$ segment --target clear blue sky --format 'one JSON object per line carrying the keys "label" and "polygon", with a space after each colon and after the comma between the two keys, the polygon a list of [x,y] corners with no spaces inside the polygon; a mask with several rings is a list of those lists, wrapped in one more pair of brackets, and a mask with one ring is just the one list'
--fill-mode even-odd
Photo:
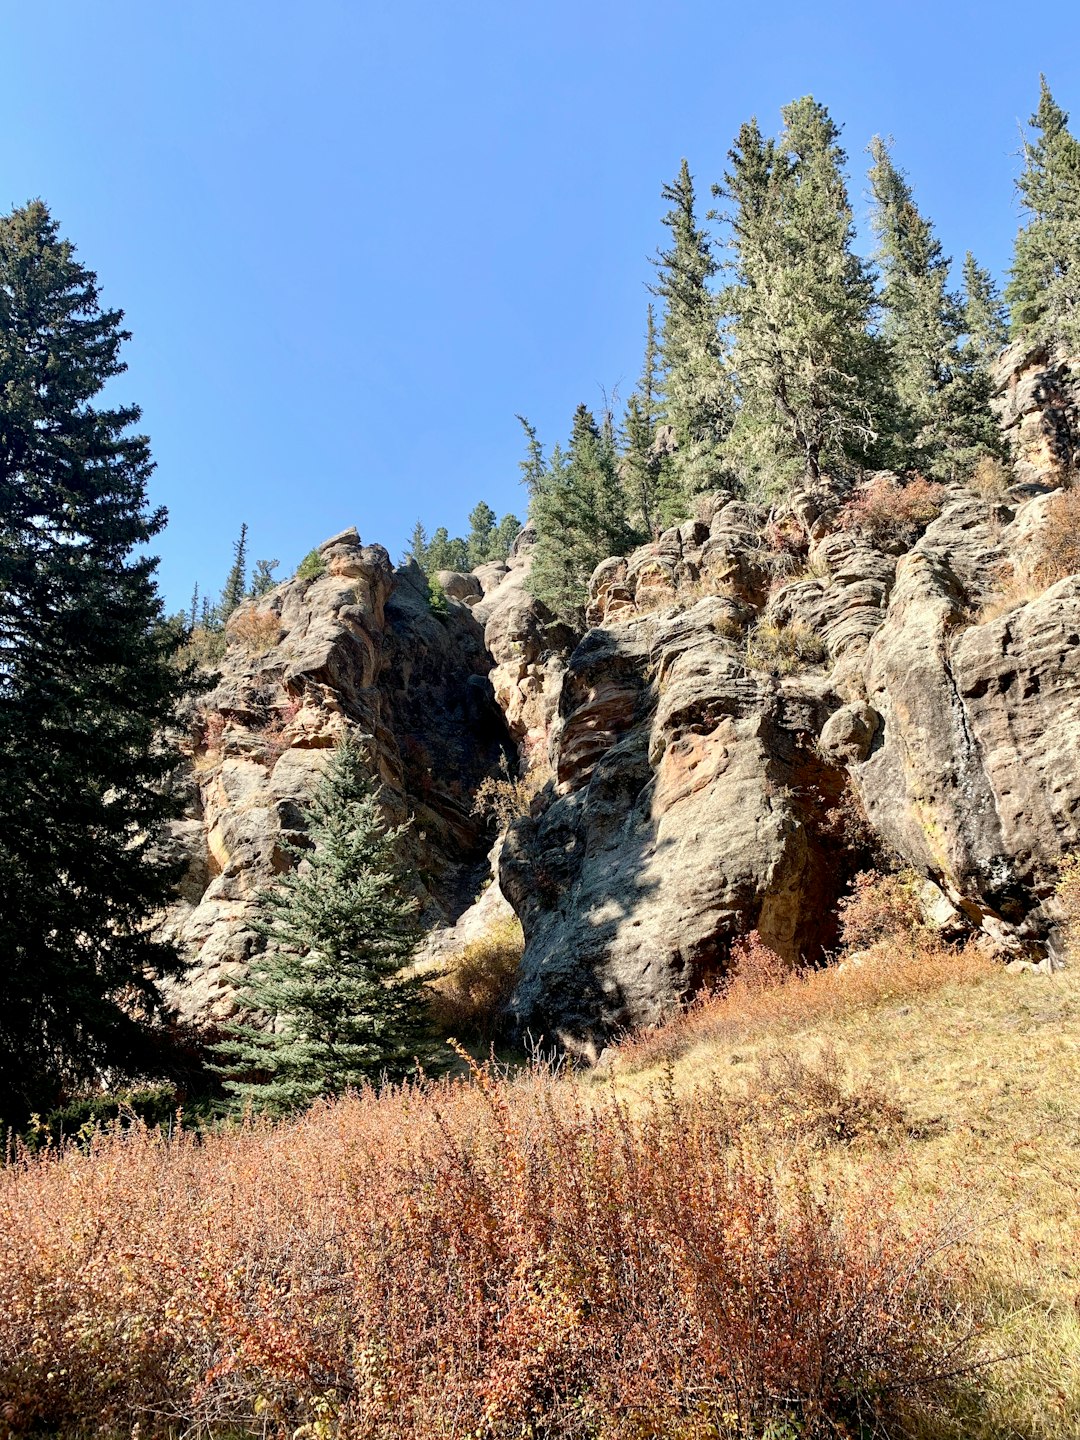
{"label": "clear blue sky", "polygon": [[121,392],[141,404],[158,465],[151,494],[172,516],[160,543],[162,584],[171,609],[185,603],[193,582],[219,589],[241,520],[250,524],[252,557],[278,557],[286,574],[313,544],[351,523],[399,556],[415,518],[459,532],[477,498],[521,514],[519,411],[530,416],[548,444],[565,434],[576,402],[599,403],[602,386],[628,394],[639,367],[650,255],[662,239],[660,189],[686,155],[705,198],[740,122],[754,112],[772,133],[783,102],[812,91],[844,126],[857,213],[866,220],[865,146],[873,132],[891,134],[920,201],[956,258],[969,246],[1000,275],[1007,266],[1018,214],[1012,188],[1019,137],[1045,69],[1058,101],[1080,121],[1080,7],[1061,5],[1035,23],[1011,3],[725,3],[721,0],[394,0],[54,0],[1,7],[0,203],[43,197],[134,332]]}

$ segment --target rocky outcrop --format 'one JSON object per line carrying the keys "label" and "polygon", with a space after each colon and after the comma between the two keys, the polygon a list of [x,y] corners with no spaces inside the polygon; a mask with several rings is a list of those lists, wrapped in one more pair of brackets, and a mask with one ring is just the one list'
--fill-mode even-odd
{"label": "rocky outcrop", "polygon": [[1019,341],[1002,352],[994,371],[994,407],[1011,450],[1016,479],[1018,483],[1050,486],[1065,484],[1080,474],[1080,360],[1044,346],[1027,347]]}
{"label": "rocky outcrop", "polygon": [[395,571],[383,547],[362,545],[355,530],[346,531],[318,547],[326,571],[315,579],[291,579],[257,601],[247,601],[230,617],[218,684],[201,702],[194,723],[190,778],[193,814],[168,837],[189,859],[180,897],[161,922],[164,936],[176,942],[191,970],[172,996],[183,1019],[213,1024],[232,1012],[234,982],[261,942],[252,925],[255,894],[290,862],[284,844],[301,838],[302,810],[331,747],[348,725],[366,735],[384,809],[391,824],[411,818],[403,857],[429,924],[453,920],[475,891],[490,841],[472,809],[472,794],[485,776],[497,774],[514,751],[488,680],[490,662],[481,627],[467,606],[451,599],[445,618],[431,613],[426,579],[414,564]]}

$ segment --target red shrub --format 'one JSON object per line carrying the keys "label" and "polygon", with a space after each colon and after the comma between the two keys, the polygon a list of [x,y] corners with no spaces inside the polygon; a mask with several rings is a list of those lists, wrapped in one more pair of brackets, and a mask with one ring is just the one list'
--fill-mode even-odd
{"label": "red shrub", "polygon": [[923,529],[940,513],[944,492],[943,488],[919,476],[902,485],[892,476],[882,476],[870,482],[842,510],[840,522],[842,529],[855,531],[877,546],[888,548],[909,546]]}

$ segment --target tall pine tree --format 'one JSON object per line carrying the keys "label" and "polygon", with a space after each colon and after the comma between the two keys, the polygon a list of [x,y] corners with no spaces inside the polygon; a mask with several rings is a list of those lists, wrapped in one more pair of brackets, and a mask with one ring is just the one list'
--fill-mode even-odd
{"label": "tall pine tree", "polygon": [[1011,280],[1006,292],[1013,336],[1032,344],[1060,342],[1073,354],[1080,354],[1080,144],[1068,129],[1068,115],[1056,104],[1043,75],[1038,106],[1030,121],[1038,135],[1024,143],[1024,169],[1016,184],[1028,219],[1016,239]]}
{"label": "tall pine tree", "polygon": [[979,366],[988,371],[1008,340],[1007,309],[988,270],[978,265],[972,251],[967,251],[965,257],[963,272],[963,321],[968,343]]}
{"label": "tall pine tree", "polygon": [[679,507],[686,513],[688,496],[719,486],[724,476],[723,445],[733,419],[733,385],[726,367],[719,329],[716,300],[708,284],[717,268],[706,234],[697,221],[695,189],[685,158],[675,181],[663,187],[662,196],[672,207],[663,218],[672,239],[656,259],[657,279],[651,290],[664,303],[660,340],[662,417],[672,427],[677,448],[673,461],[674,477],[684,499]]}
{"label": "tall pine tree", "polygon": [[869,174],[874,202],[874,225],[880,241],[880,263],[883,276],[883,333],[890,347],[891,375],[898,401],[894,429],[898,462],[943,480],[968,473],[981,455],[999,452],[998,428],[989,407],[990,385],[987,371],[973,348],[964,343],[966,324],[963,302],[949,288],[949,263],[929,221],[918,210],[909,184],[894,163],[887,142],[876,136],[869,147],[873,162]]}
{"label": "tall pine tree", "polygon": [[721,213],[729,228],[731,280],[723,299],[734,343],[733,364],[738,375],[739,414],[728,445],[728,456],[746,484],[766,494],[781,493],[801,478],[813,481],[825,470],[843,470],[871,458],[879,442],[884,397],[882,348],[870,330],[876,306],[872,271],[853,251],[854,230],[838,130],[826,108],[808,96],[783,107],[784,130],[778,142],[764,139],[754,120],[742,127],[730,154],[731,168],[716,192],[726,203]]}
{"label": "tall pine tree", "polygon": [[0,952],[0,1112],[14,1120],[104,1069],[137,1070],[148,1063],[147,1023],[159,1010],[157,978],[176,969],[176,956],[152,938],[146,922],[169,897],[174,870],[156,855],[152,838],[178,807],[169,785],[179,759],[167,738],[178,701],[191,687],[190,678],[174,661],[178,632],[164,624],[153,575],[157,562],[145,549],[166,523],[164,510],[148,510],[146,488],[152,465],[147,439],[136,432],[138,408],[100,403],[103,386],[124,371],[122,311],[102,308],[96,276],[79,262],[43,203],[34,201],[0,220]]}
{"label": "tall pine tree", "polygon": [[360,741],[348,736],[335,748],[305,813],[310,848],[289,847],[296,866],[262,896],[261,930],[268,948],[254,959],[238,994],[239,1003],[262,1018],[228,1025],[232,1037],[218,1045],[231,1094],[261,1110],[279,1115],[380,1077],[398,1078],[410,1070],[422,1040],[424,1020],[419,981],[401,975],[416,945],[415,903],[405,892],[394,856],[401,830],[386,828],[368,774],[368,761]]}
{"label": "tall pine tree", "polygon": [[233,546],[233,563],[227,576],[218,607],[218,616],[223,625],[245,597],[247,585],[247,523],[242,523],[239,535]]}
{"label": "tall pine tree", "polygon": [[659,392],[659,343],[652,304],[647,309],[646,342],[642,373],[636,390],[629,399],[623,421],[625,445],[620,462],[632,520],[644,536],[651,536],[686,517],[688,504],[676,477],[676,459],[658,446],[658,421],[661,414]]}

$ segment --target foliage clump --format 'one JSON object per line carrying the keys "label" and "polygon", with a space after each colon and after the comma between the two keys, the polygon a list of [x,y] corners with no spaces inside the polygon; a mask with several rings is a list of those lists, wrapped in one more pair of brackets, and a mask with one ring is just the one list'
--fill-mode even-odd
{"label": "foliage clump", "polygon": [[296,578],[302,580],[313,580],[323,575],[326,571],[326,563],[325,559],[317,548],[313,548],[306,554],[297,567]]}
{"label": "foliage clump", "polygon": [[348,736],[335,748],[305,813],[309,846],[286,846],[296,866],[260,897],[262,914],[257,926],[267,949],[254,958],[237,994],[238,1005],[255,1016],[226,1026],[230,1037],[218,1046],[228,1091],[238,1100],[275,1113],[284,1113],[382,1076],[399,1077],[412,1069],[424,1028],[418,981],[402,974],[416,944],[415,902],[404,888],[394,857],[402,828],[387,829],[372,788],[365,751],[357,740]]}
{"label": "foliage clump", "polygon": [[758,669],[767,670],[783,675],[793,674],[826,661],[828,657],[827,648],[821,636],[808,623],[797,619],[781,624],[766,616],[755,623],[747,638],[747,656],[749,664]]}
{"label": "foliage clump", "polygon": [[840,520],[842,528],[856,533],[881,549],[903,549],[909,547],[925,527],[940,514],[944,495],[943,487],[918,475],[904,484],[891,476],[880,476],[866,484],[855,497],[844,506]]}
{"label": "foliage clump", "polygon": [[433,983],[430,1005],[433,1021],[444,1034],[487,1042],[495,1038],[505,1023],[505,1012],[514,989],[524,949],[524,939],[520,923],[515,917],[494,925],[482,936],[468,943],[449,964],[445,974]]}

